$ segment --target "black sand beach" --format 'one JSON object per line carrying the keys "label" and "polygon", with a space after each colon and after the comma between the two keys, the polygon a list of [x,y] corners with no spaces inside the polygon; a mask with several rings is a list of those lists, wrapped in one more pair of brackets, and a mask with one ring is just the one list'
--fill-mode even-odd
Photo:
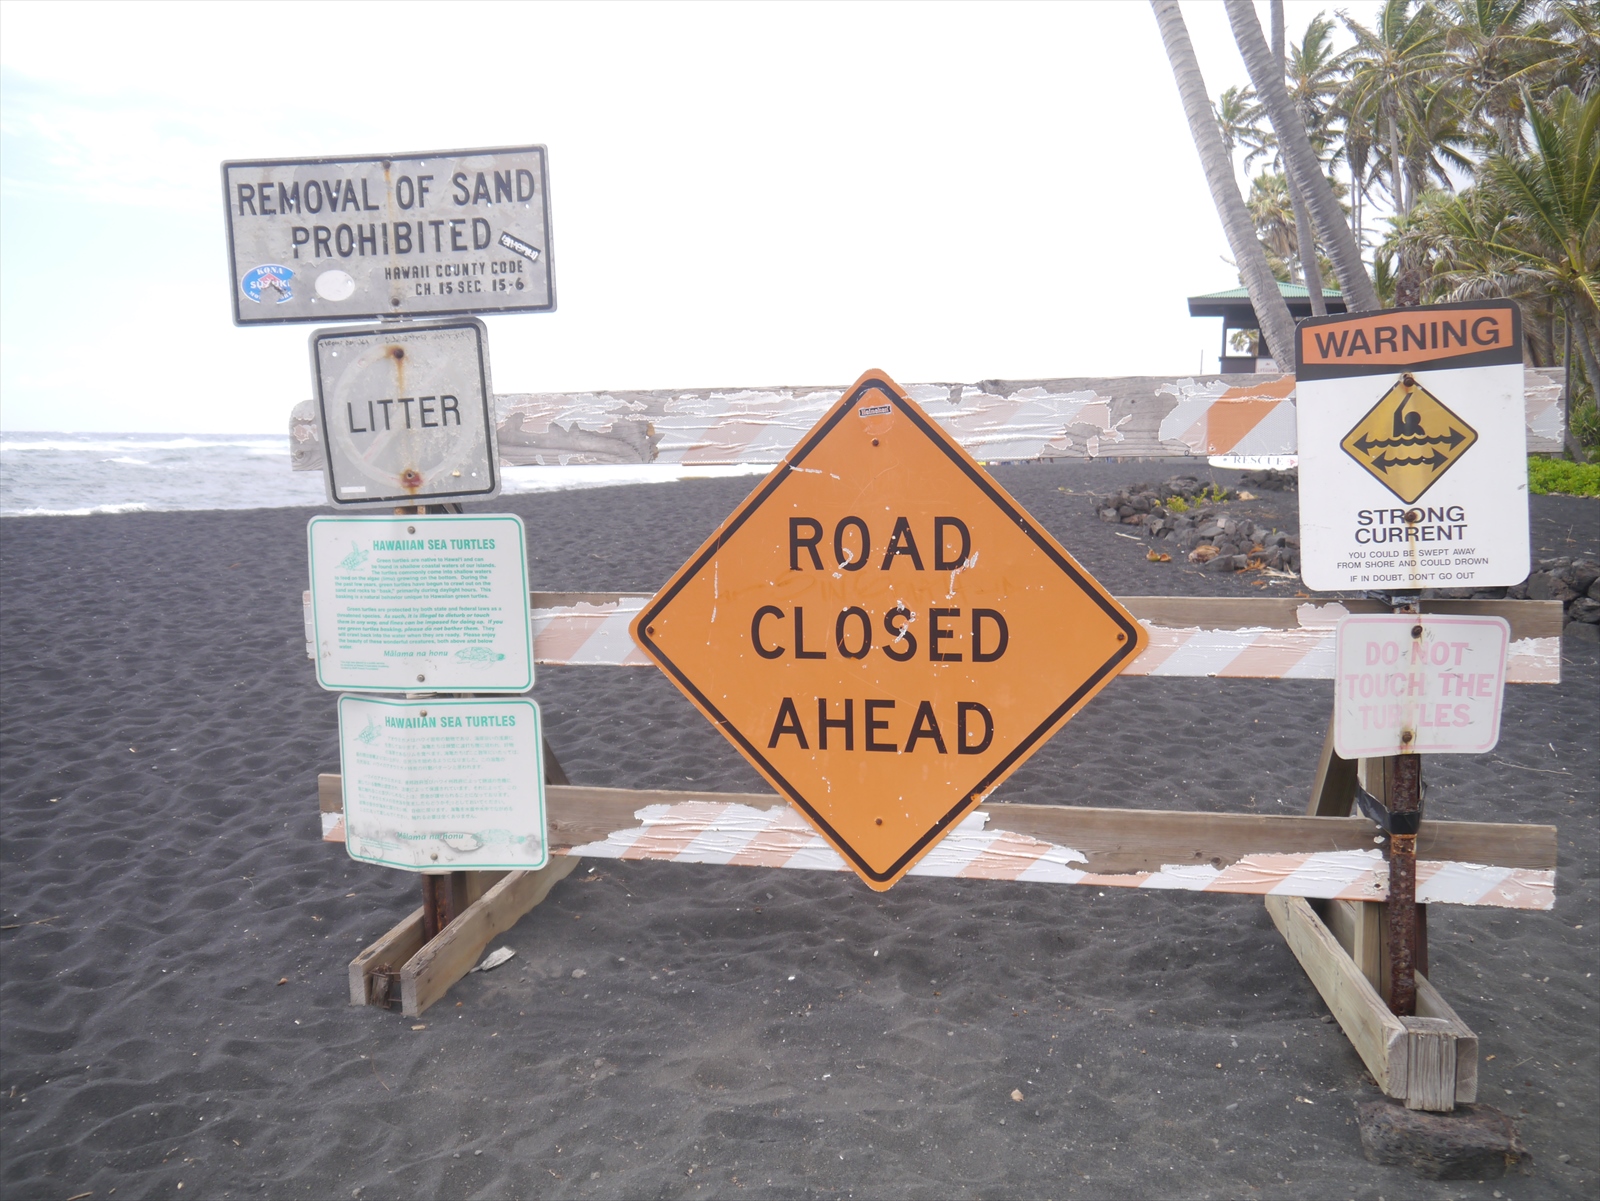
{"label": "black sand beach", "polygon": [[[518,956],[496,972],[470,976],[418,1021],[347,1005],[346,962],[418,902],[415,877],[357,864],[319,838],[314,775],[337,768],[335,696],[319,689],[302,651],[306,509],[13,519],[0,523],[0,829],[0,1193],[7,1197],[1011,1197],[1576,1198],[1600,1196],[1600,824],[1597,820],[1600,648],[1567,640],[1561,686],[1510,689],[1500,747],[1490,756],[1428,759],[1428,812],[1435,817],[1556,823],[1562,831],[1554,912],[1432,907],[1432,979],[1482,1039],[1480,1099],[1516,1117],[1533,1162],[1498,1181],[1429,1182],[1362,1159],[1353,1104],[1378,1094],[1256,898],[910,878],[882,897],[843,874],[591,860],[503,938]],[[1003,788],[996,800],[1284,813],[1303,811],[1330,704],[1329,682],[1118,680]],[[575,784],[761,791],[759,778],[655,670],[549,668],[536,683],[550,739]],[[497,502],[529,524],[535,585],[549,590],[654,589],[754,484],[753,478],[540,495]],[[1139,545],[1093,518],[1094,494],[1173,473],[1169,464],[998,467],[995,473],[1113,592],[1292,595],[1297,586],[1146,562]],[[1600,554],[1600,502],[1533,497],[1535,556]],[[1295,529],[1294,494],[1273,493],[1249,505]]]}

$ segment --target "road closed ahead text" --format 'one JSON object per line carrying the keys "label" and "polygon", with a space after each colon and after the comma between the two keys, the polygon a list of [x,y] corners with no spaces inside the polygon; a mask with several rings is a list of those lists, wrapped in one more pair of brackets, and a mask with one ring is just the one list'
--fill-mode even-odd
{"label": "road closed ahead text", "polygon": [[1136,652],[1141,630],[1016,503],[891,384],[863,382],[845,396],[642,612],[633,629],[640,646],[873,887],[886,887],[1036,749]]}

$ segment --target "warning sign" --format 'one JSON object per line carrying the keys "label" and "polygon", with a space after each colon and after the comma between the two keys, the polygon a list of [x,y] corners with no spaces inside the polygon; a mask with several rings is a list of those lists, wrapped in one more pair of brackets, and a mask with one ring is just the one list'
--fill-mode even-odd
{"label": "warning sign", "polygon": [[1404,373],[1341,442],[1341,447],[1400,499],[1409,504],[1419,499],[1477,440],[1476,431],[1418,383],[1410,373]]}
{"label": "warning sign", "polygon": [[1144,646],[1143,628],[889,378],[871,371],[860,379],[643,609],[633,625],[634,640],[874,890],[886,890],[1101,689]]}
{"label": "warning sign", "polygon": [[1296,407],[1300,469],[1302,572],[1308,586],[1326,591],[1482,587],[1516,584],[1530,569],[1520,312],[1513,301],[1486,301],[1310,319],[1296,330]]}

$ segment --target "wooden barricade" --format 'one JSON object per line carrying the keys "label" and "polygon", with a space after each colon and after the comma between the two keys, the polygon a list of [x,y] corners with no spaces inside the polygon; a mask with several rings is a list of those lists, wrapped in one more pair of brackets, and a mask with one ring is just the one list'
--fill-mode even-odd
{"label": "wooden barricade", "polygon": [[[1369,819],[1351,815],[1357,783],[1385,801],[1388,760],[1344,761],[1334,753],[1330,723],[1306,816],[1195,813],[1002,803],[981,805],[910,871],[914,875],[1262,895],[1272,919],[1383,1091],[1414,1108],[1446,1110],[1476,1098],[1477,1038],[1427,979],[1426,914],[1429,903],[1548,910],[1554,903],[1557,831],[1551,826],[1426,820],[1417,843],[1417,1015],[1398,1018],[1387,1005],[1386,903],[1389,873]],[[573,787],[545,747],[551,865],[537,872],[461,872],[437,879],[451,919],[428,941],[421,906],[350,962],[352,1004],[400,1004],[406,1015],[418,1015],[468,971],[492,940],[538,903],[584,857],[845,871],[841,858],[779,796]],[[1126,597],[1120,600],[1150,631],[1150,647],[1123,674],[1179,677],[1331,679],[1336,623],[1346,613],[1384,611],[1375,601],[1312,602],[1269,598]],[[626,629],[649,596],[615,593],[532,593],[536,661],[544,665],[649,666]],[[1422,612],[1504,616],[1511,626],[1507,682],[1558,683],[1562,610],[1559,601],[1422,601]],[[324,840],[344,841],[341,777],[318,777]]]}

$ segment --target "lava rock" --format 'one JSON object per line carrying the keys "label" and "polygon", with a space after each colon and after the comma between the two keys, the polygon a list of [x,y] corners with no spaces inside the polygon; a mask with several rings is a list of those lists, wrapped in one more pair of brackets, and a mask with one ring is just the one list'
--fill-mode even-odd
{"label": "lava rock", "polygon": [[1562,574],[1563,578],[1576,593],[1583,594],[1591,590],[1596,581],[1600,579],[1600,566],[1591,561],[1578,560]]}
{"label": "lava rock", "polygon": [[1407,1109],[1401,1102],[1387,1099],[1356,1103],[1363,1153],[1371,1163],[1404,1167],[1427,1179],[1486,1179],[1502,1177],[1509,1166],[1532,1160],[1519,1138],[1511,1118],[1487,1105],[1459,1105],[1453,1112],[1441,1114]]}
{"label": "lava rock", "polygon": [[1564,627],[1563,634],[1567,639],[1577,642],[1585,642],[1595,644],[1600,644],[1600,625],[1577,621],[1571,621]]}
{"label": "lava rock", "polygon": [[1569,621],[1583,623],[1595,623],[1600,622],[1600,602],[1586,597],[1581,597],[1574,600],[1568,607],[1566,611],[1566,616]]}
{"label": "lava rock", "polygon": [[1527,598],[1533,600],[1560,600],[1564,602],[1575,597],[1577,593],[1553,571],[1537,571],[1530,576],[1527,583]]}

